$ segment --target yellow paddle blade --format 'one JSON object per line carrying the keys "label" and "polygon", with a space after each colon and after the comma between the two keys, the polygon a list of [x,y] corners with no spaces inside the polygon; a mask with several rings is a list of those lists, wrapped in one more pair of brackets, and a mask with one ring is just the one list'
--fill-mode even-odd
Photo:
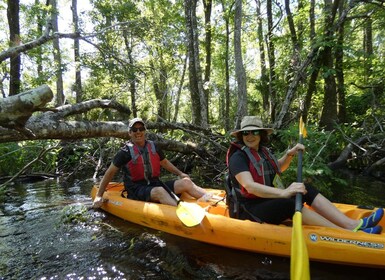
{"label": "yellow paddle blade", "polygon": [[302,213],[298,211],[294,213],[293,222],[292,234],[291,253],[291,264],[290,268],[291,280],[305,280],[310,279],[309,260],[306,244],[303,234],[302,229]]}
{"label": "yellow paddle blade", "polygon": [[304,123],[302,119],[302,115],[300,118],[299,127],[299,134],[303,136],[303,138],[306,138],[307,136],[307,131],[305,127]]}
{"label": "yellow paddle blade", "polygon": [[196,225],[200,224],[203,219],[205,216],[205,210],[197,204],[180,201],[177,206],[176,213],[178,217],[182,222],[185,226],[190,227],[196,226]]}

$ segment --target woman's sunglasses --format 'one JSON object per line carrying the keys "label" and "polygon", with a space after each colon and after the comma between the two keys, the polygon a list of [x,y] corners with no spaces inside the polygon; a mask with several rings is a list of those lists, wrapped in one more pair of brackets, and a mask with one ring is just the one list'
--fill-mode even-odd
{"label": "woman's sunglasses", "polygon": [[130,129],[132,130],[130,131],[135,132],[139,131],[142,132],[146,130],[146,128],[145,127],[141,127],[137,128],[134,127]]}
{"label": "woman's sunglasses", "polygon": [[255,136],[260,134],[260,131],[258,130],[244,130],[246,131],[242,131],[242,135],[246,136],[250,134],[254,135]]}

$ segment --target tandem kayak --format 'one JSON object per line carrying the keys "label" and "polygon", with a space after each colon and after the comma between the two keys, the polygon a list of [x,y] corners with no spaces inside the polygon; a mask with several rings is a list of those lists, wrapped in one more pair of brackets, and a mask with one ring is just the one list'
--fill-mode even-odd
{"label": "tandem kayak", "polygon": [[[101,208],[111,214],[133,223],[179,236],[207,243],[230,248],[263,254],[290,257],[291,246],[292,228],[290,224],[274,225],[230,218],[226,203],[222,199],[226,193],[222,190],[212,189],[206,189],[216,198],[206,202],[198,202],[190,197],[181,196],[181,201],[197,204],[205,210],[205,215],[203,219],[198,225],[191,227],[185,226],[176,214],[176,207],[157,203],[138,201],[125,198],[121,195],[124,188],[123,183],[109,183],[103,196],[105,200]],[[345,230],[324,227],[303,225],[303,231],[310,260],[348,265],[385,268],[385,233],[379,234],[369,234],[362,232],[353,232]],[[336,207],[351,218],[358,219],[370,215],[373,210],[368,207],[361,207],[354,205],[335,203]],[[93,200],[98,190],[98,184],[92,187],[91,195]],[[385,217],[379,223],[385,229]]]}

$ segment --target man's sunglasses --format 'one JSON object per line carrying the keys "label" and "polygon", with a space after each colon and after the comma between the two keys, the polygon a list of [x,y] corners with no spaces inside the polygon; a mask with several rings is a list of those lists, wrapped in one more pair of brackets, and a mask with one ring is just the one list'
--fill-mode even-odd
{"label": "man's sunglasses", "polygon": [[242,135],[246,136],[250,134],[254,135],[255,136],[260,134],[260,131],[258,130],[244,130],[246,131],[242,131]]}
{"label": "man's sunglasses", "polygon": [[135,132],[139,131],[142,132],[146,130],[146,128],[145,127],[141,127],[137,128],[134,127],[130,129],[132,130],[130,131]]}

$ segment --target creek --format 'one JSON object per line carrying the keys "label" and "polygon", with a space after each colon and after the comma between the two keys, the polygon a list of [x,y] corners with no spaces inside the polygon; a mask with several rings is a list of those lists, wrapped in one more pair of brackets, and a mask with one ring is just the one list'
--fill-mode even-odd
{"label": "creek", "polygon": [[[149,279],[289,279],[290,259],[227,249],[181,238],[126,222],[100,210],[93,210],[91,206],[90,191],[94,182],[90,180],[66,182],[59,179],[30,183],[18,183],[8,186],[6,195],[0,203],[0,279]],[[341,201],[356,204],[368,204],[376,206],[385,206],[385,183],[361,179],[350,182],[348,191],[340,190],[337,196]],[[312,279],[377,279],[385,270],[311,262],[310,267]]]}

